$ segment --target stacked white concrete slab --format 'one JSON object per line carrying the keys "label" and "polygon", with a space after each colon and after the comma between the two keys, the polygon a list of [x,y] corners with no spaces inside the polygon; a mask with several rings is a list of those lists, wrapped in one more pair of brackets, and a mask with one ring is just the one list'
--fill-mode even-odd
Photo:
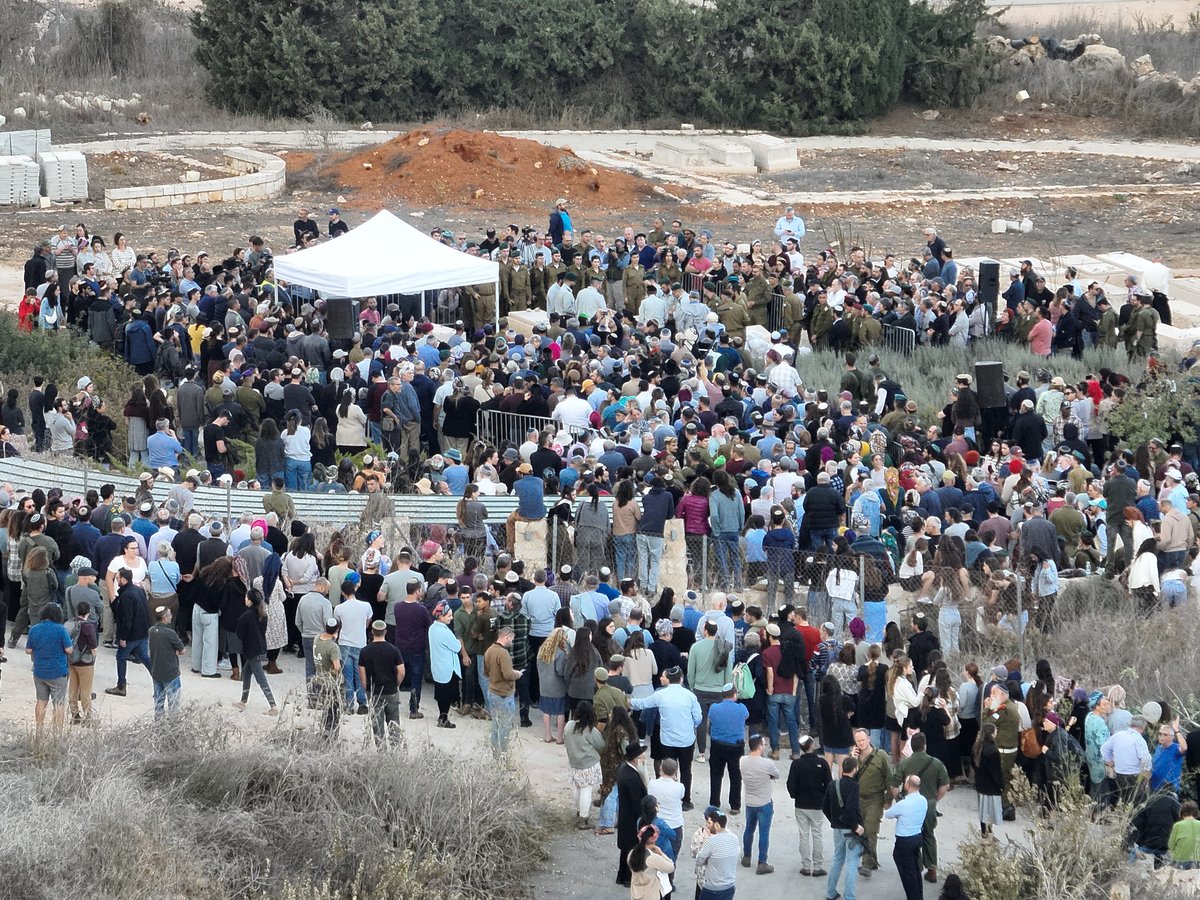
{"label": "stacked white concrete slab", "polygon": [[23,206],[34,206],[38,204],[40,192],[39,179],[39,167],[30,157],[22,155],[0,155],[0,205]]}
{"label": "stacked white concrete slab", "polygon": [[685,139],[669,139],[656,142],[653,152],[653,162],[674,168],[686,169],[707,165],[709,160],[707,151],[695,143]]}
{"label": "stacked white concrete slab", "polygon": [[41,169],[42,194],[52,201],[72,201],[86,199],[88,195],[87,163],[83,154],[77,151],[56,151],[37,154],[37,159]]}
{"label": "stacked white concrete slab", "polygon": [[755,164],[761,172],[775,172],[798,167],[799,163],[793,144],[776,137],[764,134],[745,135],[741,140],[752,152]]}
{"label": "stacked white concrete slab", "polygon": [[707,153],[711,161],[723,166],[741,169],[755,170],[755,162],[753,153],[750,148],[740,141],[725,136],[713,136],[700,139],[699,143]]}
{"label": "stacked white concrete slab", "polygon": [[17,156],[27,156],[35,160],[37,155],[51,150],[51,135],[48,129],[15,131],[0,135],[0,152]]}

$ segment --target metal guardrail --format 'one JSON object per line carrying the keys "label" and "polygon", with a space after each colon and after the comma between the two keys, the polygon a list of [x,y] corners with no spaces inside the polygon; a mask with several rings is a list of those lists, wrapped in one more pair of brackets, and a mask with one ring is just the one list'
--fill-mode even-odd
{"label": "metal guardrail", "polygon": [[549,418],[494,410],[480,410],[477,416],[477,438],[493,447],[502,447],[507,443],[518,447],[525,442],[527,434],[531,429],[540,433],[548,429],[553,429],[556,433],[564,430],[574,438],[579,438],[585,435],[588,429],[577,426],[563,425]]}
{"label": "metal guardrail", "polygon": [[906,354],[910,354],[916,349],[916,334],[915,330],[894,325],[884,325],[883,330],[884,345],[887,349]]}
{"label": "metal guardrail", "polygon": [[[91,489],[98,490],[103,484],[112,483],[120,496],[134,495],[140,485],[136,478],[80,465],[70,466],[52,464],[33,459],[10,458],[0,460],[0,479],[20,489],[60,487],[67,497],[83,496]],[[358,520],[366,504],[366,495],[305,492],[290,492],[299,519],[308,522],[344,523]],[[216,487],[199,487],[194,493],[194,509],[207,515],[230,520],[246,512],[262,513],[262,499],[268,492],[228,489]],[[450,525],[455,523],[458,498],[453,495],[393,495],[396,516],[416,523]],[[503,522],[517,507],[517,497],[510,495],[480,497],[488,510],[490,523]],[[171,485],[160,481],[153,485],[152,492],[157,502],[166,502]],[[553,505],[557,498],[547,497],[547,508]]]}

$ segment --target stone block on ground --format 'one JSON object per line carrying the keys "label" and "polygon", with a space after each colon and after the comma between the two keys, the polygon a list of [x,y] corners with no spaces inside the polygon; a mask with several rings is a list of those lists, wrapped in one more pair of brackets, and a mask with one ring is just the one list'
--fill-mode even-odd
{"label": "stone block on ground", "polygon": [[674,168],[687,168],[705,165],[708,161],[708,154],[703,148],[689,141],[683,140],[666,141],[660,140],[655,145],[653,152],[653,161],[658,164]]}
{"label": "stone block on ground", "polygon": [[699,143],[707,153],[710,160],[724,166],[743,168],[753,167],[755,163],[752,151],[743,143],[735,139],[717,136],[702,139]]}
{"label": "stone block on ground", "polygon": [[797,167],[799,163],[794,149],[790,143],[774,136],[764,134],[746,135],[742,140],[752,152],[755,164],[761,172],[774,172]]}
{"label": "stone block on ground", "polygon": [[545,519],[533,522],[517,522],[515,527],[514,548],[514,557],[524,561],[528,571],[546,566],[548,557],[547,546],[547,538],[548,532],[547,523]]}

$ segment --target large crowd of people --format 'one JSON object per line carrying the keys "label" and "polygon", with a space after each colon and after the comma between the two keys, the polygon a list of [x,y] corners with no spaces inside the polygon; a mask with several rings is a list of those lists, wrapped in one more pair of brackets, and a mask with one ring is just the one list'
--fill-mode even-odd
{"label": "large crowd of people", "polygon": [[[133,366],[129,396],[102,398],[88,375],[63,390],[47,372],[0,404],[0,456],[40,452],[144,469],[136,494],[121,497],[112,483],[75,498],[52,486],[0,487],[0,541],[10,650],[24,638],[37,685],[37,721],[91,723],[95,656],[116,653],[115,697],[129,697],[129,659],[147,667],[156,716],[178,705],[185,659],[194,677],[238,680],[244,710],[257,683],[269,715],[279,710],[270,682],[290,653],[304,659],[308,703],[331,741],[344,714],[366,714],[382,747],[400,728],[402,693],[415,720],[430,680],[440,729],[483,719],[497,756],[509,751],[517,728],[564,747],[579,828],[616,836],[617,880],[636,897],[664,897],[676,888],[697,766],[709,767],[708,807],[689,845],[699,898],[727,900],[751,872],[769,876],[775,781],[794,799],[803,876],[826,879],[825,896],[854,898],[857,878],[878,871],[881,822],[896,819],[893,859],[907,899],[921,896],[921,879],[944,882],[943,897],[966,896],[957,877],[938,874],[937,803],[955,786],[975,786],[982,837],[1012,815],[1012,774],[1022,771],[1047,810],[1071,783],[1084,786],[1100,807],[1127,800],[1138,808],[1132,851],[1187,866],[1200,862],[1194,800],[1200,738],[1158,701],[1131,715],[1121,686],[1082,686],[1041,660],[970,661],[987,629],[1054,631],[1057,597],[1075,578],[1117,578],[1145,616],[1186,603],[1200,571],[1200,441],[1183,432],[1124,447],[1105,425],[1113,410],[1162,372],[1154,332],[1169,315],[1169,283],[1157,270],[1116,290],[1069,277],[1055,288],[1026,264],[993,303],[933,228],[911,257],[807,251],[804,220],[786,209],[769,244],[720,242],[677,221],[607,239],[575,224],[561,200],[546,229],[489,229],[480,241],[436,228],[433,238],[501,262],[500,312],[545,311],[529,335],[494,321],[495,286],[456,289],[432,298],[364,298],[352,340],[330,340],[325,300],[272,279],[272,252],[258,236],[222,259],[108,243],[81,224],[38,243],[25,271],[22,329],[72,329]],[[957,375],[942,410],[919,410],[875,355],[891,327],[911,331],[918,354],[992,337],[1023,342],[1043,363],[1008,375],[1003,408],[983,409],[973,374]],[[367,494],[365,539],[349,528],[320,543],[293,503],[301,490]],[[455,522],[393,547],[382,528],[398,491],[456,497]],[[1124,341],[1130,365],[1068,382],[1055,373],[1055,359]],[[209,483],[259,489],[230,522],[199,513],[194,492]],[[681,519],[690,557],[688,583],[671,585],[661,568],[666,530]],[[519,440],[484,442],[477,427],[481,409],[515,414],[536,425]],[[519,524],[545,520],[555,551],[550,566],[515,556]],[[835,352],[843,367],[838,384],[805,385],[794,359],[807,352]],[[292,250],[347,232],[336,209],[323,230],[301,209]],[[487,497],[515,494],[516,510],[490,520]],[[444,331],[429,320],[438,310],[456,317]],[[771,329],[755,351],[747,328]],[[122,417],[126,446],[113,446]]]}

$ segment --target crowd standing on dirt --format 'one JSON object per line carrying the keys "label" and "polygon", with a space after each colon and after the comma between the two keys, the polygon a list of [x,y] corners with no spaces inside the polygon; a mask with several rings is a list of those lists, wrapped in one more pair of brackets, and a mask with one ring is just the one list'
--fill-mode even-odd
{"label": "crowd standing on dirt", "polygon": [[[1012,773],[1022,770],[1047,810],[1069,783],[1081,783],[1101,807],[1124,799],[1140,810],[1130,851],[1185,866],[1199,862],[1194,805],[1200,738],[1157,701],[1133,716],[1120,686],[1086,686],[1052,672],[1050,660],[973,662],[974,634],[1060,628],[1055,602],[1076,578],[1120,579],[1144,616],[1194,601],[1200,500],[1196,435],[1168,434],[1137,447],[1121,447],[1104,422],[1147,379],[1164,377],[1154,331],[1169,314],[1165,282],[1126,283],[1119,298],[1073,279],[1051,288],[1030,264],[1014,271],[994,308],[933,228],[903,257],[806,251],[804,221],[788,208],[767,243],[722,243],[677,221],[607,239],[575,224],[560,200],[544,234],[515,225],[477,240],[436,229],[435,239],[501,261],[501,312],[544,311],[529,335],[494,325],[494,285],[477,285],[437,299],[464,317],[440,333],[410,298],[364,298],[356,335],[342,346],[327,337],[325,301],[272,279],[271,252],[257,236],[224,259],[142,249],[65,226],[27,262],[21,328],[72,329],[123,356],[140,376],[126,397],[101,398],[87,375],[63,391],[48,372],[0,405],[2,456],[43,452],[144,469],[137,493],[121,497],[112,483],[74,498],[56,487],[3,486],[0,537],[10,650],[24,637],[37,684],[37,721],[91,723],[95,655],[116,653],[115,697],[152,697],[156,715],[170,715],[186,690],[180,660],[198,677],[240,681],[243,710],[256,683],[271,716],[279,711],[270,681],[290,654],[304,661],[308,705],[331,741],[344,714],[368,715],[381,747],[395,737],[403,713],[420,720],[427,673],[441,729],[464,717],[486,720],[496,755],[510,751],[517,728],[564,747],[579,828],[616,836],[616,879],[636,897],[666,897],[682,875],[685,836],[701,899],[725,900],[751,875],[771,875],[772,782],[783,781],[794,802],[804,876],[826,879],[825,895],[853,898],[857,879],[877,872],[881,821],[896,819],[893,860],[906,897],[921,897],[921,879],[938,882],[937,803],[957,784],[976,788],[982,835],[1013,813]],[[874,355],[892,328],[911,333],[916,354],[994,336],[1027,343],[1044,366],[1007,374],[1003,407],[984,409],[972,373],[958,374],[930,422]],[[397,491],[456,496],[456,523],[391,546],[383,528]],[[365,539],[346,528],[319,542],[293,502],[301,491],[368,494]],[[1125,341],[1130,366],[1068,382],[1055,373],[1055,358]],[[265,489],[229,522],[199,513],[194,492],[209,484]],[[694,558],[687,589],[660,584],[665,529],[679,518]],[[543,520],[557,540],[554,566],[529,566],[515,555],[518,525]],[[476,430],[480,409],[516,414],[540,423],[519,441],[486,445]],[[836,353],[843,370],[837,384],[806,385],[793,364],[799,353]],[[335,208],[324,230],[302,209],[293,230],[298,249],[347,231]],[[698,767],[709,767],[704,825],[684,835]],[[489,520],[485,498],[508,493],[518,502],[506,520]],[[700,594],[705,564],[725,590]],[[113,447],[118,416],[127,423],[127,447]],[[833,859],[822,853],[824,828],[833,830]],[[154,500],[154,482],[171,483],[167,501]],[[888,594],[910,605],[889,616]],[[964,896],[951,875],[944,896]]]}

